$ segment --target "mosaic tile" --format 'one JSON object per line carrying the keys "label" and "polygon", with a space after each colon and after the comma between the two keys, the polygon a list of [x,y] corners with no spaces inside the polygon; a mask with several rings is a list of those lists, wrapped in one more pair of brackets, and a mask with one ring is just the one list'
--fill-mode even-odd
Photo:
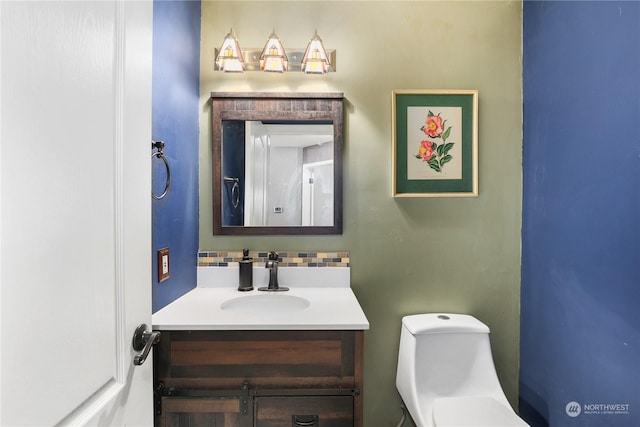
{"label": "mosaic tile", "polygon": [[[312,252],[308,251],[302,252],[289,251],[285,252],[279,252],[279,262],[281,267],[350,267],[350,253],[345,251],[335,252]],[[198,254],[198,267],[216,266],[218,267],[235,266],[242,259],[243,255],[242,251],[200,251]],[[268,251],[250,251],[249,256],[254,259],[254,264],[258,266],[264,265],[268,259]]]}

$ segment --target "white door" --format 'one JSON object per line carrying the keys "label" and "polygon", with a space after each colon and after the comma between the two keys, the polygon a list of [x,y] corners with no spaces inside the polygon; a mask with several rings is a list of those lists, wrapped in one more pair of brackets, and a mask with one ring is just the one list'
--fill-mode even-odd
{"label": "white door", "polygon": [[148,1],[21,1],[0,1],[1,40],[0,179],[1,404],[0,426],[103,425],[152,425],[152,360],[140,366],[133,366],[132,334],[139,323],[151,324],[151,91],[152,3]]}

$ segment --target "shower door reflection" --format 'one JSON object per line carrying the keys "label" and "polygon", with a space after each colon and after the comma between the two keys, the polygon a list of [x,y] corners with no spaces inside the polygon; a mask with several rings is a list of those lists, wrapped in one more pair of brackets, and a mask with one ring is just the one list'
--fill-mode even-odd
{"label": "shower door reflection", "polygon": [[[333,124],[294,122],[279,123],[258,121],[236,122],[232,125],[223,121],[224,159],[224,178],[240,178],[237,193],[232,191],[234,185],[230,179],[225,185],[224,210],[224,225],[263,226],[330,226],[334,224],[334,161]],[[234,128],[233,148],[228,147],[225,131]],[[228,211],[242,212],[242,223],[237,222],[238,217],[225,215]],[[233,154],[234,160],[226,160],[227,154]],[[245,144],[240,143],[237,135],[242,135]],[[236,129],[238,122],[242,124],[243,130]]]}
{"label": "shower door reflection", "polygon": [[327,160],[303,164],[302,191],[302,226],[328,226],[333,224],[333,189],[334,185],[333,178],[333,160]]}

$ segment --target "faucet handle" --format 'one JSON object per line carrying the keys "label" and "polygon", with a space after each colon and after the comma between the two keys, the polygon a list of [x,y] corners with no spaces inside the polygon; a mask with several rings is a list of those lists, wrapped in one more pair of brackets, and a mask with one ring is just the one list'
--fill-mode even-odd
{"label": "faucet handle", "polygon": [[279,259],[279,254],[277,252],[273,251],[271,251],[270,253],[269,251],[268,258],[269,260],[276,261]]}

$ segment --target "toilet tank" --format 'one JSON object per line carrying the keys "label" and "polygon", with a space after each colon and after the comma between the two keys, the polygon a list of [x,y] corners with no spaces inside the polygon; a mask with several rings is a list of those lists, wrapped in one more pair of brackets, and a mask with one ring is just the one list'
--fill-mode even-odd
{"label": "toilet tank", "polygon": [[[458,314],[420,314],[403,317],[402,324],[396,383],[398,390],[409,410],[413,407],[426,417],[431,417],[433,400],[442,397],[478,395],[488,395],[503,403],[507,403],[496,374],[491,352],[488,326],[471,316]],[[426,419],[418,425],[431,425]]]}

